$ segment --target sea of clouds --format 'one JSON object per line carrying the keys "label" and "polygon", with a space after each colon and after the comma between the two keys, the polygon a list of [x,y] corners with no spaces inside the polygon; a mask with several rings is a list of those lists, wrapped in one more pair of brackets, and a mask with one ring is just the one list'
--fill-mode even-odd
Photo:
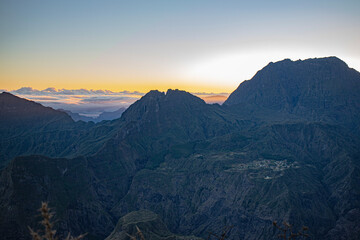
{"label": "sea of clouds", "polygon": [[[128,91],[124,91],[116,92],[108,90],[98,90],[76,89],[63,89],[47,88],[43,90],[39,90],[28,87],[23,87],[16,90],[7,91],[17,96],[31,100],[42,104],[42,105],[51,107],[55,109],[62,109],[81,114],[81,115],[91,117],[96,117],[103,112],[112,112],[122,108],[126,108],[146,94],[144,93],[136,91],[132,92]],[[193,94],[203,99],[209,103],[222,103],[228,95],[228,93],[208,93],[202,92]],[[4,92],[7,90],[0,90],[0,92]]]}

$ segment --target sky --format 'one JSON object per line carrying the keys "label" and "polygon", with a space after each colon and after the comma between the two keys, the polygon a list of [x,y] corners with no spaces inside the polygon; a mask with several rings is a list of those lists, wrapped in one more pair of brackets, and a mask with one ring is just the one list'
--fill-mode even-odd
{"label": "sky", "polygon": [[64,0],[60,1],[36,0],[0,0],[0,89],[14,92],[22,88],[30,88],[39,92],[51,87],[57,91],[68,90],[100,90],[120,93],[125,91],[145,93],[153,89],[164,91],[170,88],[185,90],[194,93],[204,93],[208,100],[227,95],[237,88],[242,81],[250,79],[259,70],[269,63],[288,58],[294,60],[318,57],[336,56],[342,59],[351,67],[360,70],[360,1],[356,0],[266,0],[238,1],[188,0],[139,1],[103,0]]}

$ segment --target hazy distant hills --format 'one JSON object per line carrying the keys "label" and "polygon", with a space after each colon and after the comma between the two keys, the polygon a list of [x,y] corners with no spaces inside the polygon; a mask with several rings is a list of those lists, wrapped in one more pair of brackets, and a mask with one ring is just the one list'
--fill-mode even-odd
{"label": "hazy distant hills", "polygon": [[72,112],[68,110],[59,109],[57,110],[65,112],[75,121],[81,121],[88,122],[92,121],[96,123],[99,122],[106,120],[112,120],[120,118],[122,114],[126,109],[127,108],[119,108],[118,110],[111,112],[102,112],[99,116],[92,118],[94,117],[89,117],[82,115],[81,114]]}
{"label": "hazy distant hills", "polygon": [[[36,211],[41,201],[48,201],[57,212],[57,226],[59,233],[65,235],[69,230],[75,235],[88,232],[89,239],[103,239],[126,238],[126,233],[134,234],[134,223],[141,225],[142,231],[148,235],[148,239],[172,239],[176,236],[194,236],[206,238],[209,231],[220,234],[225,225],[235,225],[230,234],[230,239],[277,239],[277,233],[272,226],[272,221],[288,221],[298,228],[304,225],[309,226],[312,239],[360,239],[360,177],[359,94],[360,74],[338,59],[331,57],[292,62],[288,60],[270,64],[256,74],[253,79],[243,83],[230,96],[223,106],[206,104],[203,100],[183,91],[169,90],[165,93],[152,90],[128,108],[119,119],[97,123],[75,122],[62,112],[36,105],[36,112],[22,110],[35,103],[4,93],[0,95],[0,118],[7,126],[2,125],[0,141],[2,162],[6,165],[0,175],[0,234],[6,239],[29,239],[27,225],[34,226]],[[23,128],[20,122],[26,122]]]}

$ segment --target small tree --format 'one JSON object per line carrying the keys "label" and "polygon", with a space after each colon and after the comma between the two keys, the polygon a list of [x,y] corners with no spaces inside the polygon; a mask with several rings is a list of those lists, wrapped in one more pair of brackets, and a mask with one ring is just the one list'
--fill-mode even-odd
{"label": "small tree", "polygon": [[[54,215],[54,214],[48,206],[48,202],[42,202],[41,207],[39,210],[43,219],[40,222],[44,229],[42,234],[38,231],[34,231],[32,228],[28,227],[33,240],[56,240],[60,239],[56,235],[56,230],[53,229],[53,224],[52,219]],[[79,240],[85,237],[86,235],[87,234],[83,234],[76,237],[70,236],[70,232],[65,239],[66,240]]]}

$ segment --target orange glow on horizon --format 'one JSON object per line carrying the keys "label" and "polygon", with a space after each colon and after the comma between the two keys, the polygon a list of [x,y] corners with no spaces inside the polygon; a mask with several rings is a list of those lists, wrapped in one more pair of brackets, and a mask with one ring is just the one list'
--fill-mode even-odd
{"label": "orange glow on horizon", "polygon": [[221,104],[227,99],[229,95],[227,94],[225,95],[212,95],[208,96],[200,95],[195,95],[202,99],[207,103],[209,104],[213,104],[216,103]]}
{"label": "orange glow on horizon", "polygon": [[35,89],[42,90],[51,87],[58,89],[83,89],[104,90],[108,90],[116,92],[121,91],[129,91],[133,92],[136,91],[146,93],[152,90],[157,90],[165,92],[169,89],[177,89],[192,92],[204,92],[209,93],[232,92],[237,86],[232,88],[221,87],[210,85],[209,86],[195,82],[191,83],[187,81],[181,81],[177,79],[144,79],[130,78],[125,80],[124,78],[105,78],[103,79],[95,77],[67,78],[43,76],[41,78],[28,76],[25,81],[23,76],[12,76],[0,74],[0,89],[11,90],[15,90],[24,87],[31,87]]}

